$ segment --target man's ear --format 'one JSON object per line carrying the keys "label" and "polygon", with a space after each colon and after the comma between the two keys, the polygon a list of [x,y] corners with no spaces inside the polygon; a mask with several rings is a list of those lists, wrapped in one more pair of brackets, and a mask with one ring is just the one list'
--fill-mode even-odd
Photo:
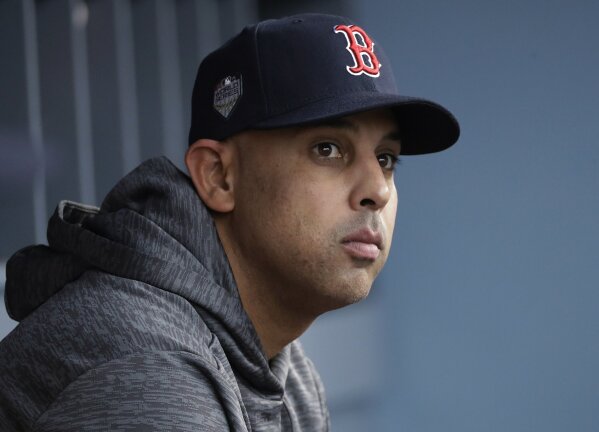
{"label": "man's ear", "polygon": [[235,205],[233,189],[234,183],[234,157],[235,149],[232,144],[208,139],[200,139],[191,145],[186,152],[185,162],[196,190],[202,200],[211,210],[222,213],[233,211]]}

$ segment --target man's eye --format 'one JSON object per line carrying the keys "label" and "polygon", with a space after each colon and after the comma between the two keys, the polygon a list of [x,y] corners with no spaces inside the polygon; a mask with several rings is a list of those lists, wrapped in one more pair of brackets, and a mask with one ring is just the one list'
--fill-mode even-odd
{"label": "man's eye", "polygon": [[323,142],[315,145],[312,150],[317,156],[324,158],[342,158],[343,156],[338,145],[330,142]]}
{"label": "man's eye", "polygon": [[399,162],[399,158],[394,155],[390,153],[384,153],[386,154],[381,154],[377,156],[378,161],[381,167],[382,168],[386,170],[392,170],[396,165]]}

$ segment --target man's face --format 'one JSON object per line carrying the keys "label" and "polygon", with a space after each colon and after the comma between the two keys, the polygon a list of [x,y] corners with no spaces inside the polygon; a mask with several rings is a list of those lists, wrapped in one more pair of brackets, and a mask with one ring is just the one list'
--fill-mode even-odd
{"label": "man's face", "polygon": [[397,195],[393,179],[393,169],[401,148],[395,122],[387,111],[377,110],[354,115],[313,127],[301,127],[241,133],[230,139],[239,155],[236,159],[235,207],[228,216],[236,255],[240,258],[254,282],[268,288],[267,294],[291,307],[300,308],[306,312],[317,314],[356,302],[367,295],[375,278],[386,261],[391,243],[396,213]]}

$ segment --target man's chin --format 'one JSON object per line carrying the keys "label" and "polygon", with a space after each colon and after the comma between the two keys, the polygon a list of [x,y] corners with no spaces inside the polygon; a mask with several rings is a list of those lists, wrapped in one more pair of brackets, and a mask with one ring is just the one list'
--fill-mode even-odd
{"label": "man's chin", "polygon": [[323,313],[329,310],[337,309],[357,303],[367,297],[372,287],[372,280],[364,275],[361,277],[357,277],[352,280],[333,289],[328,292],[325,300],[324,301],[326,310],[323,310]]}

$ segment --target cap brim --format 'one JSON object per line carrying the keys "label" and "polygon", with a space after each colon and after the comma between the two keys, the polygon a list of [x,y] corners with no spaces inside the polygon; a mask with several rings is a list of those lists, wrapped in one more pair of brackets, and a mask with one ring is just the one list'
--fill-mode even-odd
{"label": "cap brim", "polygon": [[431,153],[445,150],[456,142],[460,133],[459,125],[456,119],[447,109],[436,103],[425,99],[399,95],[368,92],[362,92],[341,96],[337,96],[316,101],[298,108],[269,118],[251,126],[257,129],[267,129],[314,124],[326,120],[345,116],[378,108],[390,108],[396,115],[402,140],[401,155],[413,155]]}

